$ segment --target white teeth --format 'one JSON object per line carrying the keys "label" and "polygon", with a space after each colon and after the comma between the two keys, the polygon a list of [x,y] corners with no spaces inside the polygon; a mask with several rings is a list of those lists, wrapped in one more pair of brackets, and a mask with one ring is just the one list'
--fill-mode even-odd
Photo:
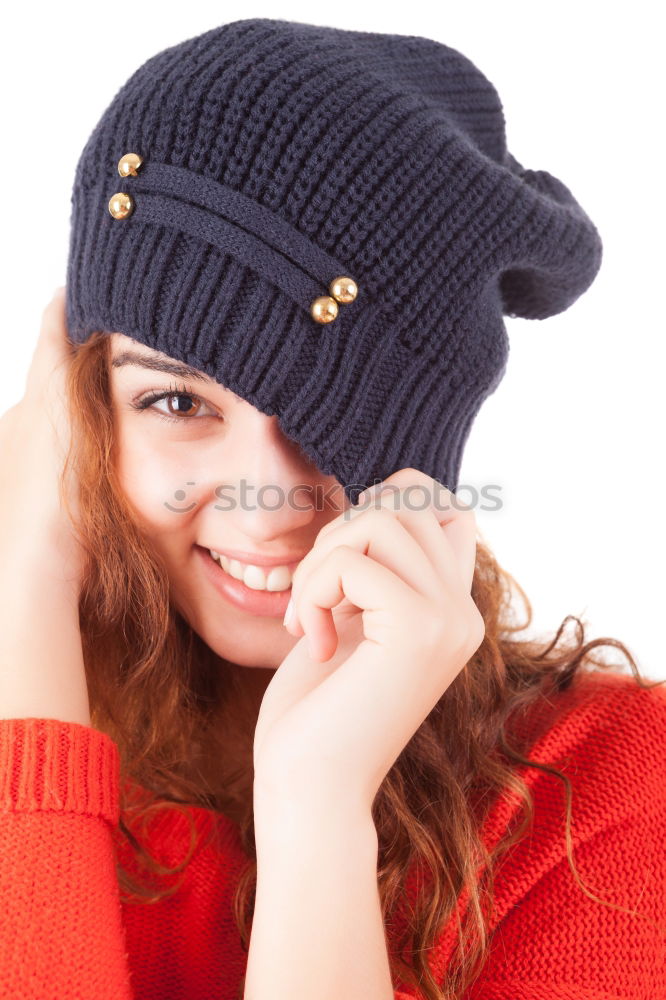
{"label": "white teeth", "polygon": [[258,567],[253,565],[247,565],[242,572],[242,577],[245,584],[253,589],[260,590],[266,590],[267,581],[265,572]]}
{"label": "white teeth", "polygon": [[272,567],[268,575],[266,589],[270,591],[283,591],[291,588],[292,576],[290,569],[285,566]]}
{"label": "white teeth", "polygon": [[292,577],[291,570],[286,566],[272,566],[268,572],[263,568],[255,565],[245,564],[210,549],[210,554],[227,573],[235,578],[243,581],[250,589],[274,591],[283,591],[291,587]]}
{"label": "white teeth", "polygon": [[239,580],[243,580],[244,572],[243,565],[238,560],[232,559],[227,561],[228,565],[223,567],[230,575]]}

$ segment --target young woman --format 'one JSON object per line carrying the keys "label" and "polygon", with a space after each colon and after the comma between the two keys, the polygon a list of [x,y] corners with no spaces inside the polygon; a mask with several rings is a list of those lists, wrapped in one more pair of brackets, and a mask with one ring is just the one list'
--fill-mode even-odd
{"label": "young woman", "polygon": [[[0,418],[2,468],[0,716],[0,996],[284,1000],[320,998],[527,1000],[664,996],[666,699],[660,686],[646,683],[625,646],[614,638],[586,641],[582,621],[566,618],[550,642],[520,638],[531,614],[527,597],[478,536],[473,510],[454,495],[462,449],[478,406],[500,381],[508,351],[502,314],[541,318],[567,308],[591,283],[602,259],[598,233],[566,187],[548,173],[524,170],[505,149],[501,106],[493,87],[463,55],[433,40],[249,18],[222,26],[150,58],[118,93],[84,148],[75,183],[67,284],[46,308],[23,399]],[[633,678],[593,653],[605,645],[622,650]]]}

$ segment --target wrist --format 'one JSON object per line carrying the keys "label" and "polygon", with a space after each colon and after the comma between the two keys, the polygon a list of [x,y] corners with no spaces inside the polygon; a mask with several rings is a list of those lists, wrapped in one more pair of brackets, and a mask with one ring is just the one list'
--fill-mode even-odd
{"label": "wrist", "polygon": [[305,843],[347,845],[345,849],[351,848],[363,851],[376,858],[378,847],[378,835],[370,808],[342,797],[332,800],[317,796],[308,798],[293,795],[286,791],[282,794],[273,789],[266,791],[255,780],[254,801],[254,827],[257,852],[276,851],[287,852]]}
{"label": "wrist", "polygon": [[13,579],[16,586],[20,580],[25,580],[31,584],[35,581],[48,581],[50,585],[78,594],[83,574],[83,561],[81,548],[63,520],[62,516],[45,517],[42,511],[38,526],[26,524],[26,530],[4,530],[0,534],[3,557],[3,580]]}

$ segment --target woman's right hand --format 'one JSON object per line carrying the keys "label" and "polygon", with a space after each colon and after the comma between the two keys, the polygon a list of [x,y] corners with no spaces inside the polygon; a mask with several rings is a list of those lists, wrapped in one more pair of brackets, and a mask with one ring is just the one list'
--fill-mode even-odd
{"label": "woman's right hand", "polygon": [[74,519],[79,515],[78,493],[71,469],[61,489],[64,460],[70,441],[69,417],[66,404],[66,375],[72,352],[67,336],[64,287],[59,287],[42,313],[41,328],[27,376],[24,397],[0,417],[0,462],[2,469],[0,488],[0,548],[4,559],[16,544],[24,555],[39,552],[43,570],[75,587],[80,585],[84,564],[83,553],[74,534],[72,522],[63,502],[65,498]]}
{"label": "woman's right hand", "polygon": [[73,350],[67,339],[64,289],[59,289],[43,313],[40,333],[29,370],[23,398],[0,417],[0,460],[2,471],[0,482],[0,719],[47,718],[90,725],[90,712],[79,619],[79,600],[85,562],[84,553],[74,531],[79,517],[78,489],[74,471],[69,467],[64,481],[62,477],[71,434],[65,382]]}

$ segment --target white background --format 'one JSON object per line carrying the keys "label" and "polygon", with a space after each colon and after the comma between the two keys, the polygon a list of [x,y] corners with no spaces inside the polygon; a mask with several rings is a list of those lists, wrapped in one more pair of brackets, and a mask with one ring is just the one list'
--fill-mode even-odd
{"label": "white background", "polygon": [[666,678],[666,659],[662,650],[664,538],[662,510],[664,437],[664,173],[662,56],[656,4],[607,5],[562,0],[555,6],[515,0],[463,3],[373,5],[360,3],[171,3],[85,4],[62,2],[12,5],[4,12],[0,48],[0,82],[2,189],[2,349],[0,413],[21,398],[43,307],[65,277],[71,187],[78,155],[99,117],[125,79],[153,53],[225,22],[249,16],[275,17],[352,29],[424,35],[462,50],[496,86],[504,104],[509,148],[525,167],[547,170],[564,181],[596,224],[604,242],[603,268],[591,288],[565,313],[540,322],[506,318],[511,345],[508,370],[498,389],[482,406],[467,444],[459,482],[477,487],[499,483],[503,504],[501,511],[476,510],[479,527],[498,558],[526,590],[535,611],[531,633],[550,636],[567,614],[583,615],[589,637],[612,636],[626,643],[646,677]]}

